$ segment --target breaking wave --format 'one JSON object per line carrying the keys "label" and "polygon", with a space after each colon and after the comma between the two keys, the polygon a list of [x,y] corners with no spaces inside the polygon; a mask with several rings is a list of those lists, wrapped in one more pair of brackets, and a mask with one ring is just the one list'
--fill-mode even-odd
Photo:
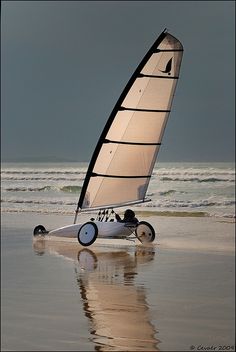
{"label": "breaking wave", "polygon": [[4,189],[5,191],[10,192],[36,192],[49,191],[51,190],[56,191],[60,191],[70,193],[80,193],[81,189],[81,186],[72,185],[68,185],[68,186],[57,187],[53,186],[33,187],[8,187]]}
{"label": "breaking wave", "polygon": [[[227,199],[220,201],[215,201],[210,199],[190,201],[186,200],[173,200],[168,199],[164,200],[161,200],[148,202],[144,204],[139,205],[143,207],[158,208],[189,208],[189,209],[193,208],[210,207],[233,206],[236,204],[235,200]],[[76,203],[73,201],[63,200],[33,199],[19,199],[21,198],[9,199],[4,198],[0,201],[3,203],[9,203],[40,204],[53,204],[68,205],[72,205]]]}
{"label": "breaking wave", "polygon": [[222,178],[210,177],[206,178],[192,177],[185,178],[181,177],[161,177],[160,179],[161,181],[184,182],[200,182],[198,183],[208,182],[212,183],[219,182],[234,182],[234,179],[228,178]]}
{"label": "breaking wave", "polygon": [[2,199],[1,202],[4,203],[24,204],[37,204],[54,205],[75,205],[75,202],[63,200],[47,200],[39,199],[41,200],[31,199],[32,200],[24,199]]}
{"label": "breaking wave", "polygon": [[69,186],[64,186],[60,188],[61,191],[71,193],[80,193],[82,187],[81,186],[71,185],[67,185]]}
{"label": "breaking wave", "polygon": [[49,170],[4,170],[0,173],[3,175],[12,174],[21,175],[19,174],[28,175],[36,174],[55,175],[61,175],[59,174],[66,175],[73,175],[86,174],[86,171],[82,171],[81,168],[79,171],[75,171],[57,170],[53,170],[47,169]]}
{"label": "breaking wave", "polygon": [[82,176],[78,175],[78,176],[73,178],[71,177],[53,177],[55,176],[42,177],[40,176],[36,177],[26,176],[28,177],[23,176],[15,177],[17,176],[4,177],[4,180],[9,181],[43,181],[47,180],[54,181],[74,181],[83,180],[85,176]]}
{"label": "breaking wave", "polygon": [[217,175],[224,176],[233,176],[235,175],[235,171],[233,167],[227,168],[207,168],[209,167],[203,168],[183,168],[180,167],[176,168],[155,168],[153,173],[154,175],[165,176],[169,175],[178,176],[194,176],[192,175],[199,176],[213,176]]}
{"label": "breaking wave", "polygon": [[144,207],[157,208],[191,208],[212,207],[233,206],[235,206],[235,200],[226,199],[221,201],[215,201],[210,199],[190,201],[186,200],[171,200],[167,199],[169,200],[154,201],[148,202],[150,203],[145,203]]}
{"label": "breaking wave", "polygon": [[171,195],[175,193],[182,193],[182,194],[187,192],[182,191],[179,191],[172,189],[165,191],[160,191],[159,194],[161,196],[166,196]]}
{"label": "breaking wave", "polygon": [[[215,214],[230,218],[235,217],[234,184],[235,180],[234,163],[210,163],[205,165],[197,163],[175,163],[169,164],[161,163],[154,169],[147,195],[153,201],[140,205],[147,212],[162,216],[215,216]],[[77,203],[83,181],[87,171],[87,163],[82,163],[79,165],[71,165],[67,167],[66,163],[61,165],[52,164],[42,165],[21,165],[16,164],[8,166],[1,170],[2,192],[2,212],[21,212],[56,213],[60,214],[74,212],[74,208]],[[137,210],[141,210],[140,206]]]}
{"label": "breaking wave", "polygon": [[43,181],[47,180],[54,181],[76,181],[85,179],[86,171],[81,169],[77,171],[72,170],[68,171],[64,170],[49,170],[51,169],[43,170],[27,170],[23,169],[25,170],[2,170],[1,173],[2,180],[11,181]]}

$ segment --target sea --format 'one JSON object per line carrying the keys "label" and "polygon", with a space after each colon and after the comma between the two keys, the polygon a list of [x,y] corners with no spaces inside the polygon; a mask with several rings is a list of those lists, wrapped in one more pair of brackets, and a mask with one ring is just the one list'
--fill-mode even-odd
{"label": "sea", "polygon": [[[160,162],[155,165],[146,196],[152,200],[135,207],[138,211],[144,211],[163,216],[202,216],[228,218],[235,218],[235,163],[185,163],[181,162],[171,163]],[[48,163],[2,163],[1,172],[1,213],[22,213],[59,214],[74,215],[84,179],[87,171],[88,163]]]}

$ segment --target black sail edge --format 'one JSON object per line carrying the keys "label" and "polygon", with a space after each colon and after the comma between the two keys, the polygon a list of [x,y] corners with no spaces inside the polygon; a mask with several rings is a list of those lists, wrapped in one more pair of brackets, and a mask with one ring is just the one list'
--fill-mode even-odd
{"label": "black sail edge", "polygon": [[[164,30],[159,36],[148,51],[140,63],[137,67],[124,89],[116,103],[107,121],[98,141],[90,162],[88,167],[84,182],[82,187],[76,211],[76,215],[80,209],[82,211],[82,206],[85,196],[91,175],[92,175],[95,164],[100,151],[110,127],[126,96],[136,79],[138,78],[141,71],[150,58],[162,41],[163,41],[167,34]],[[76,223],[76,217],[75,220]]]}

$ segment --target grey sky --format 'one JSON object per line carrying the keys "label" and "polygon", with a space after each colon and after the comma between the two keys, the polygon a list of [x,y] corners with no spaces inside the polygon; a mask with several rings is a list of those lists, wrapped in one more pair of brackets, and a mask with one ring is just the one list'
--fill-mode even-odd
{"label": "grey sky", "polygon": [[234,161],[234,99],[235,5],[233,1],[94,1],[2,1],[1,56],[2,75],[1,97],[2,101],[1,120],[2,160],[30,157],[48,157],[53,156],[82,161],[89,161],[100,134],[109,115],[128,80],[147,51],[165,27],[184,44],[184,54],[180,76],[170,117],[167,126],[159,156],[159,161]]}

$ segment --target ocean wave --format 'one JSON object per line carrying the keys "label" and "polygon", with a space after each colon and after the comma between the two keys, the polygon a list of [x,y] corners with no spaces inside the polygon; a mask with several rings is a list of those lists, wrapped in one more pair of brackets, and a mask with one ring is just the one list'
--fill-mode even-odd
{"label": "ocean wave", "polygon": [[177,192],[176,190],[170,189],[172,190],[163,191],[159,192],[160,197],[161,196],[165,196],[173,194]]}
{"label": "ocean wave", "polygon": [[[153,208],[179,208],[177,209],[186,208],[191,209],[195,208],[216,207],[231,207],[235,206],[235,200],[228,199],[218,200],[209,199],[201,200],[174,200],[167,199],[163,200],[153,201],[139,205],[142,207]],[[54,199],[56,200],[42,199],[31,199],[9,198],[4,198],[0,201],[3,203],[26,204],[30,204],[61,205],[73,205],[76,203],[73,201],[66,200],[62,200]]]}
{"label": "ocean wave", "polygon": [[84,177],[80,176],[79,178],[79,176],[75,178],[61,177],[40,177],[42,176],[36,177],[21,177],[23,176],[18,177],[12,176],[14,177],[5,177],[1,179],[4,181],[46,181],[44,180],[53,181],[79,181],[84,180]]}
{"label": "ocean wave", "polygon": [[[214,168],[208,167],[203,168],[193,167],[190,168],[186,167],[168,167],[164,168],[159,166],[155,166],[153,170],[153,174],[162,176],[169,175],[209,175],[207,176],[216,175],[235,175],[235,168],[233,167]],[[16,174],[33,174],[31,175],[39,174],[43,174],[48,175],[46,174],[59,175],[63,174],[66,175],[74,175],[83,174],[85,175],[87,171],[87,167],[69,168],[70,169],[64,168],[52,168],[43,166],[43,168],[33,168],[31,169],[26,167],[12,168],[6,168],[2,167],[1,172],[2,175]]]}
{"label": "ocean wave", "polygon": [[224,169],[218,168],[184,168],[180,167],[176,168],[158,168],[158,167],[153,170],[153,174],[155,175],[162,176],[172,175],[173,176],[194,176],[192,175],[199,176],[214,176],[218,175],[223,176],[234,176],[235,172],[234,168],[222,168]]}
{"label": "ocean wave", "polygon": [[8,187],[2,190],[4,190],[8,192],[33,192],[48,191],[52,189],[54,187],[50,186],[46,186],[42,187]]}
{"label": "ocean wave", "polygon": [[60,188],[61,191],[71,193],[80,193],[82,188],[81,186],[71,185],[67,185],[69,186],[64,186]]}
{"label": "ocean wave", "polygon": [[9,174],[30,175],[34,174],[33,175],[37,174],[42,175],[40,174],[49,175],[62,175],[60,174],[67,175],[71,175],[86,174],[86,171],[84,171],[80,169],[77,171],[56,170],[52,170],[48,169],[46,170],[2,170],[1,173],[2,175],[6,174],[7,175]]}
{"label": "ocean wave", "polygon": [[72,185],[68,185],[68,186],[57,187],[53,186],[33,187],[8,187],[4,189],[4,188],[2,189],[8,192],[36,192],[49,191],[51,190],[56,191],[60,191],[68,193],[80,193],[81,189],[81,186]]}
{"label": "ocean wave", "polygon": [[1,199],[1,203],[6,203],[23,204],[30,204],[43,205],[41,204],[48,205],[75,205],[75,202],[68,201],[64,200],[47,200],[39,199],[41,200],[31,199],[32,200],[26,199]]}
{"label": "ocean wave", "polygon": [[[182,167],[174,168],[160,168],[156,167],[153,171],[152,178],[156,178],[162,181],[174,182],[207,182],[211,183],[220,182],[235,182],[235,172],[233,168],[194,168],[186,168]],[[43,181],[47,180],[58,181],[73,181],[84,180],[87,171],[86,167],[79,167],[78,169],[74,168],[69,170],[64,168],[60,169],[47,168],[43,169],[30,169],[26,168],[12,169],[7,168],[1,170],[2,181]]]}
{"label": "ocean wave", "polygon": [[192,177],[185,178],[179,177],[161,177],[160,179],[161,181],[176,182],[196,182],[200,183],[207,182],[211,183],[220,182],[234,182],[234,179],[226,178],[222,178],[210,177],[206,178]]}
{"label": "ocean wave", "polygon": [[220,200],[216,200],[210,199],[190,201],[191,200],[173,200],[167,199],[169,200],[164,200],[152,201],[141,206],[153,208],[191,208],[212,207],[226,207],[235,206],[235,200],[228,199]]}

